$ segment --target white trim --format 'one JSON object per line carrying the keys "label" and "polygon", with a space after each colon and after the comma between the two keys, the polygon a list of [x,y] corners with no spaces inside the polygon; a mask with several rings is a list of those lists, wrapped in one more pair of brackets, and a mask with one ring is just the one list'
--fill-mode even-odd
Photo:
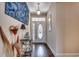
{"label": "white trim", "polygon": [[63,57],[64,54],[62,53],[56,53],[56,57]]}
{"label": "white trim", "polygon": [[79,53],[57,53],[56,51],[55,55],[53,51],[54,56],[57,57],[79,57]]}

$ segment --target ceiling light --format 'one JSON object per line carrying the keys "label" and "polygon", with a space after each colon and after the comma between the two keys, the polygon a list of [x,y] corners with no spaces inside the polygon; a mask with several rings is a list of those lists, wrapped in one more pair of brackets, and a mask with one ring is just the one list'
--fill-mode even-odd
{"label": "ceiling light", "polygon": [[40,13],[40,10],[37,10],[37,14],[40,15],[41,11]]}
{"label": "ceiling light", "polygon": [[37,15],[40,15],[41,11],[40,12],[39,7],[40,3],[38,3],[38,6]]}

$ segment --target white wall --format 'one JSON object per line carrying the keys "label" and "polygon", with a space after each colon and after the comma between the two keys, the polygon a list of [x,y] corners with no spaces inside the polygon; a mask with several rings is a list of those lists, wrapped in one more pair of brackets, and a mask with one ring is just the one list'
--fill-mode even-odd
{"label": "white wall", "polygon": [[4,45],[0,34],[0,57],[5,57],[6,56],[4,48]]}
{"label": "white wall", "polygon": [[[11,33],[10,34],[9,27],[12,25],[14,25],[19,27],[19,29],[22,23],[9,16],[5,14],[5,3],[2,3],[1,1],[0,6],[0,25],[3,29],[6,35],[10,42],[11,44],[12,40]],[[26,30],[27,31],[29,31],[29,26],[25,26],[27,27]],[[19,32],[18,33],[19,35]]]}
{"label": "white wall", "polygon": [[56,57],[57,56],[62,56],[63,52],[63,46],[64,32],[64,14],[63,16],[64,12],[63,4],[59,3],[61,4],[57,3],[52,3],[52,4],[48,12],[47,16],[48,18],[51,14],[52,16],[52,31],[50,33],[48,30],[48,21],[47,24],[47,43],[50,48]]}
{"label": "white wall", "polygon": [[[47,44],[55,56],[56,54],[56,3],[52,3],[52,5],[51,5],[47,14]],[[48,19],[50,15],[52,19],[51,18],[52,22],[52,31],[49,31],[48,27],[49,29],[49,25],[48,22],[49,24]]]}
{"label": "white wall", "polygon": [[56,39],[57,37],[56,42],[56,55],[59,56],[63,56],[64,49],[63,45],[64,47],[63,43],[64,45],[64,39],[65,27],[65,14],[64,16],[65,12],[65,9],[63,5],[65,4],[63,3],[56,3],[56,32],[57,30]]}
{"label": "white wall", "polygon": [[[5,3],[0,2],[0,25],[5,33],[10,43],[12,43],[13,39],[12,33],[10,33],[9,28],[12,24],[13,25],[18,26],[19,30],[18,29],[18,34],[16,35],[20,35],[21,38],[20,32],[21,34],[20,27],[22,23],[9,16],[5,14]],[[5,53],[3,43],[0,35],[0,56],[6,56],[6,53],[5,55],[6,52]],[[26,32],[27,32],[31,31],[29,29],[30,27],[28,26],[30,25],[26,26]],[[29,24],[30,24],[30,23],[29,22]]]}
{"label": "white wall", "polygon": [[[0,25],[5,33],[10,43],[12,43],[14,38],[13,38],[12,34],[9,30],[9,28],[11,25],[18,26],[19,30],[18,29],[18,34],[16,35],[19,35],[21,37],[20,33],[21,34],[20,28],[22,23],[9,16],[5,14],[5,3],[0,3]],[[7,55],[5,51],[4,48],[5,50],[2,40],[0,36],[0,53],[1,51],[0,56],[2,57],[3,56],[7,56],[8,54]],[[27,26],[26,27],[26,32],[29,32],[29,27],[30,29],[29,25]]]}

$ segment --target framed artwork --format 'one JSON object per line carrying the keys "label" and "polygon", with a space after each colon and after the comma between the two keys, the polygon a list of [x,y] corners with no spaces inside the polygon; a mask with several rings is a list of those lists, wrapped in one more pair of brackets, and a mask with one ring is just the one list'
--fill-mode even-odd
{"label": "framed artwork", "polygon": [[51,14],[48,18],[48,30],[49,32],[52,31],[52,16]]}
{"label": "framed artwork", "polygon": [[27,4],[24,2],[6,2],[5,5],[5,14],[6,14],[10,16],[23,23],[27,25],[28,25],[29,19],[29,10]]}

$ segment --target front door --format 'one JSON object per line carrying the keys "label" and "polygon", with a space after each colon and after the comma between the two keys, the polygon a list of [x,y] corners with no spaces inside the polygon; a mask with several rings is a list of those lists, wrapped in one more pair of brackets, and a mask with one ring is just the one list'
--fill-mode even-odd
{"label": "front door", "polygon": [[45,18],[32,18],[31,25],[31,29],[32,41],[35,42],[46,42],[46,22]]}

